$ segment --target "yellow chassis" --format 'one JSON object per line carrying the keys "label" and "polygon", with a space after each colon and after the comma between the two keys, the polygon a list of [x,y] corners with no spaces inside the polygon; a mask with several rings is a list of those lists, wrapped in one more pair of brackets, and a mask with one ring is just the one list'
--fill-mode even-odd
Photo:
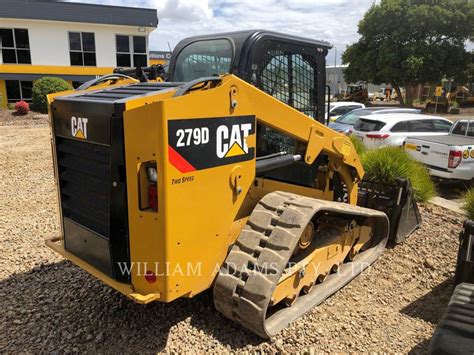
{"label": "yellow chassis", "polygon": [[159,299],[161,295],[158,293],[151,293],[144,295],[134,291],[132,285],[118,282],[81,259],[68,251],[64,248],[63,239],[62,237],[53,237],[45,241],[45,244],[50,248],[77,266],[86,271],[93,276],[137,303],[142,304],[146,304]]}

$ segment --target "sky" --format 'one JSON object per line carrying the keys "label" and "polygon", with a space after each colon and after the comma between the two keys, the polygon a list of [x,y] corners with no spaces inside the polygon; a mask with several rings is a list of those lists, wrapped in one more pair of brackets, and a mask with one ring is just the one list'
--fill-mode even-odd
{"label": "sky", "polygon": [[349,44],[358,40],[357,24],[375,0],[225,0],[138,0],[134,1],[126,0],[73,0],[77,2],[83,2],[148,8],[156,8],[159,20],[158,28],[151,34],[149,46],[150,50],[169,50],[168,43],[172,49],[183,38],[194,35],[249,29],[264,29],[297,35],[314,39],[322,39],[331,43],[335,48],[330,51],[327,58],[328,63],[333,64],[337,51],[336,62],[340,65],[340,55]]}

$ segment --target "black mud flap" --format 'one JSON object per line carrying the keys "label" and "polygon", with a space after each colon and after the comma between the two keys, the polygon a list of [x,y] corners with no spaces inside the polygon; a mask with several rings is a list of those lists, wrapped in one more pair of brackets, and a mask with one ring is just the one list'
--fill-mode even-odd
{"label": "black mud flap", "polygon": [[358,205],[361,206],[385,212],[389,218],[390,222],[390,228],[389,241],[396,244],[401,243],[418,228],[421,222],[421,216],[413,195],[413,190],[408,179],[397,179],[396,184],[388,184],[380,182],[369,181],[363,180],[359,185]]}
{"label": "black mud flap", "polygon": [[459,239],[460,239],[455,276],[455,286],[460,283],[465,282],[474,284],[474,256],[473,258],[474,250],[474,221],[470,220],[466,220],[463,225],[463,229],[460,234]]}

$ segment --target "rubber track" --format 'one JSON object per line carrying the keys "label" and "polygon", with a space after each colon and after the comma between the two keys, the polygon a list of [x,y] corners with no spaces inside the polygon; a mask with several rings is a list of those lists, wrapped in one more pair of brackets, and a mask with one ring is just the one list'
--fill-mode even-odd
{"label": "rubber track", "polygon": [[[387,216],[381,212],[348,204],[314,199],[283,192],[274,192],[265,196],[256,206],[222,266],[215,282],[213,293],[215,307],[227,317],[264,338],[269,338],[277,333],[292,321],[305,313],[342,287],[376,259],[383,251],[387,242],[389,226]],[[267,309],[276,286],[292,254],[305,227],[316,214],[325,211],[341,215],[371,217],[375,219],[374,237],[375,241],[371,248],[359,254],[354,261],[343,265],[339,273],[329,276],[324,282],[314,287],[311,293],[299,297],[295,304],[271,315],[267,320]],[[360,271],[346,271],[347,266],[357,263],[360,259]]]}

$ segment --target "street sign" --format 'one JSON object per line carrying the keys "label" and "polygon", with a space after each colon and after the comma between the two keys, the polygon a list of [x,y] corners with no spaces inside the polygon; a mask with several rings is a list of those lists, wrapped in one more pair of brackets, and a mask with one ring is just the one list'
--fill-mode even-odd
{"label": "street sign", "polygon": [[438,98],[442,96],[442,91],[443,87],[441,86],[437,86],[435,90],[436,101],[435,105],[435,109],[434,113],[436,114],[437,113],[438,99]]}

